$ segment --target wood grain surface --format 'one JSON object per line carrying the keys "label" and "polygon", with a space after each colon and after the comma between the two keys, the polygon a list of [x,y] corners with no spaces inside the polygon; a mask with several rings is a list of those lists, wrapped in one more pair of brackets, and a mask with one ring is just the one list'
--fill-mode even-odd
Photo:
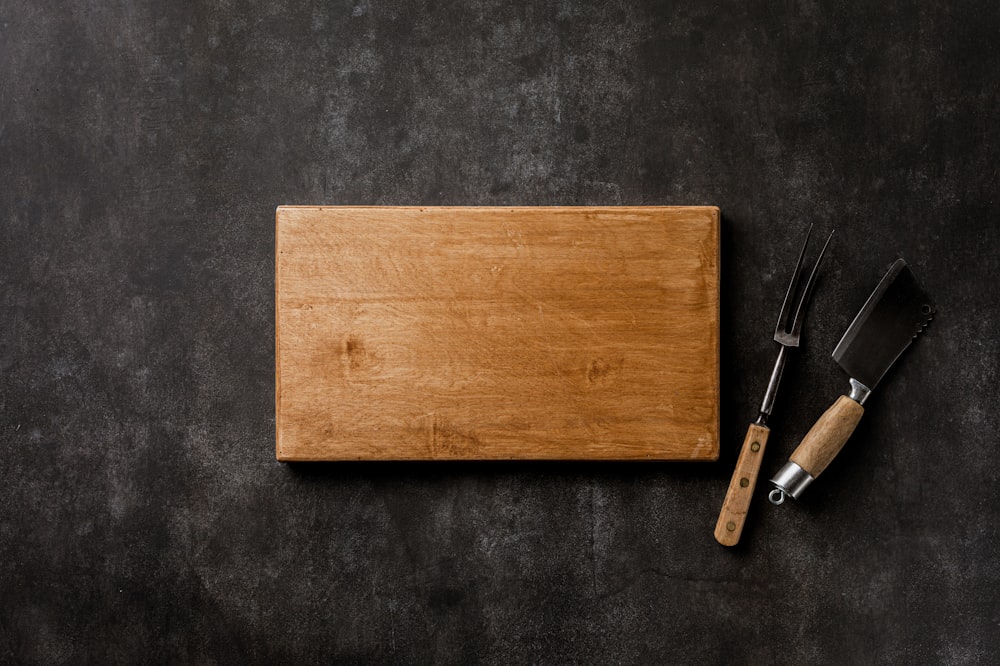
{"label": "wood grain surface", "polygon": [[864,412],[864,408],[859,403],[847,396],[840,396],[830,408],[817,420],[790,457],[791,461],[797,464],[814,478],[818,477],[841,450],[854,431]]}
{"label": "wood grain surface", "polygon": [[337,207],[280,207],[276,215],[276,449],[278,460],[449,459],[508,459],[715,460],[718,454],[719,380],[719,213],[716,207],[491,208]]}
{"label": "wood grain surface", "polygon": [[770,431],[765,425],[750,424],[715,528],[714,535],[719,543],[726,546],[736,545],[740,539],[755,488]]}

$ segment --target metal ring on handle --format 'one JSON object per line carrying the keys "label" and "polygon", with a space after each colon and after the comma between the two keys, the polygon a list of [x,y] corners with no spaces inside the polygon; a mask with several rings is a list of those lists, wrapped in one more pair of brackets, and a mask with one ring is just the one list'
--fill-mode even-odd
{"label": "metal ring on handle", "polygon": [[788,461],[771,480],[776,490],[780,491],[782,495],[780,503],[775,501],[776,497],[769,495],[769,499],[775,504],[780,504],[785,500],[785,495],[790,496],[794,499],[798,499],[805,489],[815,478],[811,475],[795,462]]}

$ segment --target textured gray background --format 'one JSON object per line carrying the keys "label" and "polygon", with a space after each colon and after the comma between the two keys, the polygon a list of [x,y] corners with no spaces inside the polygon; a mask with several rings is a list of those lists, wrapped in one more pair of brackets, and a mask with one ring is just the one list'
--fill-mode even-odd
{"label": "textured gray background", "polygon": [[[354,661],[470,663],[992,663],[1000,649],[998,424],[1000,15],[996,2],[374,2],[46,2],[0,1],[0,661],[32,663]],[[723,209],[723,454],[718,464],[278,464],[273,456],[273,211],[285,203],[374,204],[717,204]],[[771,474],[846,382],[828,354],[889,261],[904,255],[936,299],[939,316],[880,389],[847,449],[800,503],[773,508],[759,495],[742,545],[729,551],[714,543],[712,529],[746,424],[753,417],[776,349],[768,337],[805,223],[838,230],[806,330],[805,347],[788,371],[764,473]]]}

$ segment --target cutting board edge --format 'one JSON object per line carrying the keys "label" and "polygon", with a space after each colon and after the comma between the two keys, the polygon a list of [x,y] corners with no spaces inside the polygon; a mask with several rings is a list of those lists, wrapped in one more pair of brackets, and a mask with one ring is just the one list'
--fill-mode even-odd
{"label": "cutting board edge", "polygon": [[274,246],[275,268],[274,272],[275,280],[274,288],[275,306],[275,337],[274,341],[275,359],[275,450],[277,461],[283,461],[287,459],[283,456],[282,443],[282,437],[281,372],[280,334],[281,330],[280,313],[280,280],[281,273],[279,269],[280,245],[281,234],[279,229],[282,211],[285,206],[277,206],[275,213],[275,221],[274,225],[275,237]]}
{"label": "cutting board edge", "polygon": [[716,228],[716,236],[718,241],[721,209],[714,205],[554,205],[538,206],[516,205],[509,206],[495,205],[467,206],[371,205],[351,205],[347,204],[327,205],[278,205],[275,210],[276,230],[282,213],[306,210],[316,211],[329,210],[410,210],[421,211],[432,209],[444,211],[465,210],[488,211],[511,211],[516,212],[538,210],[546,211],[569,210],[595,210],[617,212],[666,210],[707,212],[711,214]]}
{"label": "cutting board edge", "polygon": [[622,463],[639,462],[713,462],[718,460],[718,438],[709,446],[699,450],[696,455],[673,455],[669,454],[659,455],[651,454],[628,456],[599,456],[583,457],[571,455],[560,456],[542,455],[477,455],[442,457],[432,457],[424,455],[355,456],[330,454],[314,455],[290,453],[286,454],[279,449],[277,460],[281,462],[389,462],[393,461],[420,462],[479,462],[496,461],[519,462],[618,462]]}

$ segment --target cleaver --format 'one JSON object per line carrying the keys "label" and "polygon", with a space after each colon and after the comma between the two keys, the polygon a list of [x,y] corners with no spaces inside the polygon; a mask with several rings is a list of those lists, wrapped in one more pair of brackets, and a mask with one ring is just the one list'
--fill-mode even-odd
{"label": "cleaver", "polygon": [[836,456],[849,438],[863,415],[865,401],[887,371],[923,330],[934,315],[934,306],[903,259],[896,259],[847,330],[832,354],[834,359],[850,377],[850,394],[839,398],[816,422],[785,464],[770,481],[775,486],[768,497],[773,504],[782,504],[788,495],[797,500],[802,493]]}

